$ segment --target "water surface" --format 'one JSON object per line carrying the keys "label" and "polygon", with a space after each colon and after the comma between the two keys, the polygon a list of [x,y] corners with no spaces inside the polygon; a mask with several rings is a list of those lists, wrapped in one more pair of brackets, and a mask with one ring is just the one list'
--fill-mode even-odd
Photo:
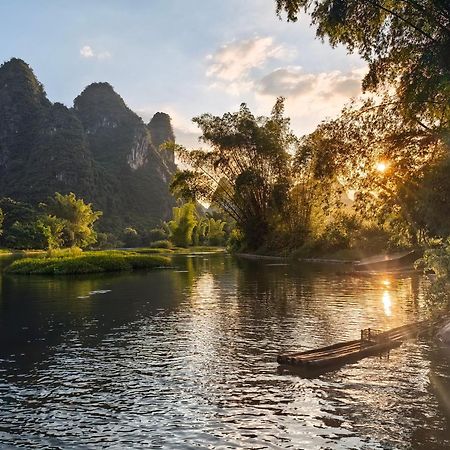
{"label": "water surface", "polygon": [[391,352],[389,358],[370,358],[313,379],[277,371],[276,356],[281,351],[312,348],[359,336],[360,328],[371,327],[386,329],[416,320],[423,313],[422,280],[416,275],[397,278],[352,276],[341,273],[341,268],[312,265],[274,265],[267,262],[237,261],[226,255],[203,255],[177,258],[176,270],[70,277],[13,276],[4,274],[0,281],[0,448],[142,448],[195,449],[201,448],[380,449],[450,449],[450,357],[429,338],[411,342]]}

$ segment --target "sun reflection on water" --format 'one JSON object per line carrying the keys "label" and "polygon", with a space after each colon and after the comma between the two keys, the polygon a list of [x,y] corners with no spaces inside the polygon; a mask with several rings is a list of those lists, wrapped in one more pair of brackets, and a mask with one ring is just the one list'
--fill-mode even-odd
{"label": "sun reflection on water", "polygon": [[385,315],[389,317],[393,316],[392,315],[392,300],[391,295],[389,291],[386,290],[383,292],[382,301]]}

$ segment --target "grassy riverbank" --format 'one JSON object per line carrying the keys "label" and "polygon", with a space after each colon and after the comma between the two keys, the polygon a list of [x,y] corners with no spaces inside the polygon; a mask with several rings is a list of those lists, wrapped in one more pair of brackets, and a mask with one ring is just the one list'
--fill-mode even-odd
{"label": "grassy riverbank", "polygon": [[170,256],[203,253],[215,253],[224,252],[225,248],[199,246],[186,248],[139,248],[115,250],[91,251],[83,251],[77,248],[62,249],[48,252],[38,251],[15,251],[3,250],[2,254],[8,255],[19,254],[30,256],[15,261],[5,269],[5,273],[22,274],[48,274],[55,275],[96,273],[107,272],[128,271],[140,269],[149,269],[172,266]]}
{"label": "grassy riverbank", "polygon": [[142,247],[130,249],[126,249],[140,254],[157,254],[180,255],[206,253],[222,253],[227,251],[224,247],[198,246],[192,246],[190,247],[174,247],[169,249],[165,248]]}
{"label": "grassy riverbank", "polygon": [[15,261],[5,269],[5,273],[24,274],[50,274],[54,275],[94,273],[124,271],[128,271],[140,269],[150,269],[162,267],[170,267],[171,263],[170,258],[160,255],[147,255],[126,251],[92,251],[73,256],[45,256],[20,259]]}

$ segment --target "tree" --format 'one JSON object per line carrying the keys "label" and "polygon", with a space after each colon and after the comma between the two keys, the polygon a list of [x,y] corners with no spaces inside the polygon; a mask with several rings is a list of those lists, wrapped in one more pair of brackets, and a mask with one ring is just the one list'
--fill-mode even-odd
{"label": "tree", "polygon": [[0,208],[0,236],[2,235],[3,231],[3,225],[4,217],[3,212]]}
{"label": "tree", "polygon": [[7,247],[17,249],[46,249],[46,239],[37,221],[29,222],[30,223],[15,221],[8,229],[7,235],[6,232],[4,241]]}
{"label": "tree", "polygon": [[289,21],[296,21],[301,11],[310,12],[312,24],[316,27],[317,36],[323,40],[326,36],[333,47],[343,43],[351,52],[356,51],[369,63],[369,71],[363,82],[363,87],[368,90],[377,90],[384,84],[395,85],[400,108],[405,116],[414,121],[430,124],[437,120],[448,122],[450,109],[450,2],[443,0],[403,0],[399,1],[383,0],[276,0],[278,16],[285,12]]}
{"label": "tree", "polygon": [[219,246],[224,244],[225,234],[224,228],[227,223],[219,219],[209,218],[207,221],[207,226],[206,235],[208,242],[209,246]]}
{"label": "tree", "polygon": [[36,227],[40,232],[42,234],[46,249],[49,250],[60,248],[64,241],[63,238],[63,234],[65,225],[64,221],[53,216],[48,215],[44,215],[36,222]]}
{"label": "tree", "polygon": [[402,202],[407,205],[414,222],[423,230],[426,237],[429,236],[443,238],[450,236],[450,158],[435,161],[425,169],[422,176],[405,184],[399,192]]}
{"label": "tree", "polygon": [[141,243],[141,237],[139,234],[137,230],[131,227],[126,227],[123,232],[122,235],[122,240],[123,240],[126,247],[138,247]]}
{"label": "tree", "polygon": [[190,169],[179,172],[175,177],[171,185],[172,192],[186,200],[203,200],[216,205],[235,221],[242,232],[249,247],[257,248],[264,243],[273,231],[272,220],[273,215],[281,215],[285,207],[287,194],[291,186],[291,159],[290,152],[296,149],[298,141],[289,128],[289,119],[284,117],[284,102],[281,98],[276,101],[270,117],[255,117],[244,103],[236,113],[225,113],[222,117],[205,114],[192,120],[202,129],[202,141],[208,144],[209,148],[190,151],[180,146],[175,146],[176,151],[183,162],[189,165]]}
{"label": "tree", "polygon": [[100,211],[93,211],[91,204],[87,204],[81,199],[77,199],[74,193],[63,195],[57,192],[54,198],[49,201],[48,205],[45,205],[45,209],[49,215],[59,219],[63,224],[63,240],[64,246],[71,247],[76,246],[83,248],[96,242],[96,233],[94,229],[94,224],[102,214]]}
{"label": "tree", "polygon": [[[424,128],[421,124],[412,122],[398,114],[398,106],[394,103],[384,105],[368,99],[362,106],[353,104],[346,107],[338,118],[321,124],[314,132],[302,139],[297,158],[310,160],[316,178],[320,179],[333,176],[346,188],[356,191],[355,206],[364,217],[382,222],[397,216],[402,223],[405,235],[412,243],[423,242],[430,228],[424,221],[424,216],[416,213],[419,196],[430,190],[433,186],[423,184],[425,174],[440,161],[445,160],[448,153],[448,146],[442,138],[444,132],[442,124],[436,122],[433,130]],[[445,192],[441,190],[433,198],[441,204],[447,202],[442,196]],[[440,218],[445,221],[445,214]],[[445,208],[439,209],[443,213]]]}
{"label": "tree", "polygon": [[0,201],[0,208],[2,212],[3,226],[0,225],[2,229],[2,233],[0,233],[0,244],[7,247],[21,249],[39,248],[44,248],[45,244],[45,240],[41,232],[37,226],[37,221],[39,217],[39,212],[30,205],[22,202],[18,202],[9,198],[2,198]]}
{"label": "tree", "polygon": [[187,203],[181,206],[173,208],[173,219],[167,223],[170,233],[170,240],[177,246],[184,247],[188,247],[192,242],[193,231],[197,223],[195,207],[194,203]]}

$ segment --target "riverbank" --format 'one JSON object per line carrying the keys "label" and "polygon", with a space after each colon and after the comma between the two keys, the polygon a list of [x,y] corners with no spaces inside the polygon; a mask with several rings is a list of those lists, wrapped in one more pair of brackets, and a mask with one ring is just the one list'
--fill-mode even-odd
{"label": "riverbank", "polygon": [[371,256],[359,250],[342,250],[337,252],[312,255],[307,255],[297,252],[288,253],[282,254],[283,253],[271,254],[261,254],[257,252],[252,253],[244,252],[239,252],[235,253],[236,256],[242,258],[252,260],[293,261],[328,264],[353,264],[368,256]]}
{"label": "riverbank", "polygon": [[179,255],[199,254],[220,253],[225,253],[227,252],[226,248],[222,247],[200,246],[194,246],[190,247],[158,248],[148,247],[144,247],[121,249],[117,249],[124,251],[130,251],[141,254],[156,254]]}
{"label": "riverbank", "polygon": [[359,261],[358,259],[340,259],[327,257],[307,258],[303,258],[292,256],[281,256],[263,255],[248,253],[236,253],[235,256],[246,259],[253,260],[279,261],[297,261],[314,263],[331,264],[353,264]]}

